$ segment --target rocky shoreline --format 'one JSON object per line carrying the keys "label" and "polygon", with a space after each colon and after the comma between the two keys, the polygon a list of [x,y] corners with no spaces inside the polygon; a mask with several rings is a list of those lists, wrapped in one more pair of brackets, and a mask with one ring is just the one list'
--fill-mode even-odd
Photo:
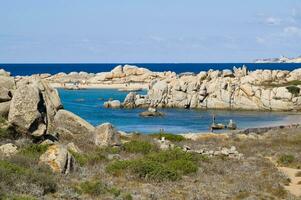
{"label": "rocky shoreline", "polygon": [[[54,75],[46,74],[35,75],[31,76],[40,78],[56,88],[75,89],[100,88],[112,88],[130,92],[143,89],[148,90],[147,95],[139,95],[135,93],[129,93],[123,103],[123,107],[127,108],[144,107],[144,108],[151,107],[187,108],[220,109],[263,110],[268,111],[301,111],[301,94],[300,90],[301,86],[301,68],[292,71],[280,70],[261,70],[249,71],[246,66],[239,68],[234,67],[233,70],[225,69],[221,71],[217,70],[202,71],[197,74],[191,73],[187,73],[177,74],[171,71],[165,72],[153,72],[147,69],[129,65],[115,67],[111,72],[103,72],[95,74],[83,72],[59,73]],[[28,78],[17,76],[16,81]]]}

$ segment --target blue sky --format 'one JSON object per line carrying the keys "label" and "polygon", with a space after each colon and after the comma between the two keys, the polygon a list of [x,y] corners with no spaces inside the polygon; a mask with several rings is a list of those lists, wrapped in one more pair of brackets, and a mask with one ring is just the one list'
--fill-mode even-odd
{"label": "blue sky", "polygon": [[295,0],[144,0],[29,0],[0,0],[0,63],[69,62],[122,62],[127,63],[140,62],[252,62],[255,58],[276,57],[283,55],[292,57],[301,55],[301,0]]}

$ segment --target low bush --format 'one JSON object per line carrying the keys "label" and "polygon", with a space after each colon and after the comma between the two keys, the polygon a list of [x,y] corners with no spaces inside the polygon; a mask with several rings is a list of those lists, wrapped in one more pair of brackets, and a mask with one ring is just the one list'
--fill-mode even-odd
{"label": "low bush", "polygon": [[156,133],[149,135],[154,138],[161,139],[163,137],[168,140],[174,142],[179,142],[185,140],[185,137],[181,135],[168,133]]}
{"label": "low bush", "polygon": [[3,200],[37,200],[37,199],[31,196],[25,195],[12,195],[14,196],[10,195],[2,195],[4,196],[0,196],[0,199]]}
{"label": "low bush", "polygon": [[[121,199],[130,199],[131,197],[131,195],[126,193],[127,194],[123,194],[121,190],[115,187],[110,187],[102,183],[101,181],[97,180],[93,180],[91,181],[85,181],[78,184],[74,186],[75,191],[80,194],[88,194],[88,195],[96,197],[101,195],[110,194],[114,196],[115,197],[121,197]],[[130,197],[127,197],[128,196]]]}
{"label": "low bush", "polygon": [[107,192],[107,188],[99,181],[86,181],[79,184],[80,185],[75,186],[75,190],[80,194],[88,194],[94,196],[98,196]]}
{"label": "low bush", "polygon": [[22,150],[18,153],[27,157],[38,159],[42,154],[46,152],[49,146],[49,145],[34,144],[30,144],[30,145],[23,148]]}
{"label": "low bush", "polygon": [[126,152],[133,153],[138,153],[147,154],[155,150],[156,148],[156,146],[155,145],[150,143],[151,142],[137,140],[133,140],[133,141],[128,142],[124,144],[124,149]]}
{"label": "low bush", "polygon": [[25,194],[30,194],[38,192],[36,191],[32,191],[27,185],[35,185],[36,189],[42,194],[52,193],[57,190],[57,185],[56,180],[54,176],[48,167],[44,166],[40,166],[36,163],[31,158],[25,157],[18,156],[13,159],[9,160],[0,160],[0,191],[1,189],[3,194],[12,191],[16,194],[20,193]]}
{"label": "low bush", "polygon": [[287,166],[293,163],[295,159],[296,158],[292,155],[284,154],[285,155],[281,155],[278,159],[277,163],[284,166]]}
{"label": "low bush", "polygon": [[197,162],[200,160],[196,154],[186,153],[178,149],[173,149],[175,150],[170,150],[150,153],[150,154],[144,156],[143,158],[130,160],[118,161],[111,163],[106,168],[109,173],[116,175],[120,175],[126,171],[128,171],[135,176],[140,179],[158,181],[156,182],[167,181],[173,181],[178,180],[181,176],[186,174],[195,173],[198,169]]}
{"label": "low bush", "polygon": [[296,173],[295,176],[297,177],[301,177],[301,171],[300,171]]}
{"label": "low bush", "polygon": [[300,92],[300,88],[296,86],[289,86],[285,88],[289,91],[289,92],[295,96],[298,96]]}
{"label": "low bush", "polygon": [[79,153],[71,151],[70,152],[74,157],[76,161],[80,166],[91,165],[95,164],[103,160],[105,160],[105,156],[103,155],[101,151],[97,151],[86,153]]}

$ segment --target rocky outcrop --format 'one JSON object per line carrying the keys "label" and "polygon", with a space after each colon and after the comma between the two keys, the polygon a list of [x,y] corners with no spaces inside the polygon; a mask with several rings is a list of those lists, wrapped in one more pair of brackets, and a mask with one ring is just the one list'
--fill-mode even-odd
{"label": "rocky outcrop", "polygon": [[90,124],[78,116],[66,110],[59,110],[56,114],[54,118],[55,128],[56,126],[56,132],[63,134],[67,133],[76,134],[89,134],[94,132],[95,128]]}
{"label": "rocky outcrop", "polygon": [[164,116],[164,113],[160,112],[155,108],[148,108],[148,110],[140,113],[139,116],[144,117],[157,117]]}
{"label": "rocky outcrop", "polygon": [[27,133],[27,131],[32,132],[36,129],[37,124],[38,124],[43,121],[43,117],[42,114],[39,109],[40,98],[39,89],[31,85],[26,85],[19,87],[14,93],[14,95],[12,101],[10,105],[10,109],[8,118],[9,122],[15,126],[18,130],[20,132]]}
{"label": "rocky outcrop", "polygon": [[226,109],[266,110],[284,111],[301,110],[301,93],[300,95],[301,83],[299,80],[301,77],[301,70],[295,70],[291,72],[278,70],[258,70],[249,72],[245,66],[241,68],[234,67],[233,71],[229,70],[218,71],[210,70],[207,72],[201,72],[196,75],[189,74],[172,78],[168,78],[151,82],[149,88],[147,95],[138,95],[135,93],[129,93],[123,102],[123,106],[127,108],[144,107],[166,107],[189,108],[203,108]]}
{"label": "rocky outcrop", "polygon": [[130,65],[119,65],[113,69],[109,72],[93,73],[79,72],[72,72],[68,74],[64,73],[59,73],[52,76],[42,74],[33,76],[46,80],[57,87],[62,87],[68,89],[76,89],[85,88],[86,86],[99,84],[111,86],[114,85],[118,85],[121,89],[129,91],[131,90],[146,89],[149,83],[156,79],[163,79],[167,77],[174,77],[177,75],[173,72],[153,72],[145,68],[140,68],[136,66]]}
{"label": "rocky outcrop", "polygon": [[52,88],[45,82],[40,79],[30,78],[17,82],[17,89],[13,93],[12,99],[11,99],[8,117],[8,121],[12,124],[17,131],[26,134],[37,137],[43,136],[45,133],[49,134],[53,133],[54,129],[54,117],[57,111],[62,108],[61,104],[60,99],[56,90]]}
{"label": "rocky outcrop", "polygon": [[10,105],[10,101],[6,101],[8,102],[4,102],[0,103],[0,117],[7,118],[8,116]]}
{"label": "rocky outcrop", "polygon": [[118,146],[121,144],[120,137],[120,133],[109,123],[105,123],[98,126],[96,128],[94,134],[94,138],[95,144],[102,147],[111,146]]}
{"label": "rocky outcrop", "polygon": [[10,156],[16,154],[18,150],[17,151],[17,146],[11,143],[6,143],[8,144],[1,145],[0,148],[0,154],[2,154],[6,156]]}
{"label": "rocky outcrop", "polygon": [[121,108],[121,102],[118,100],[114,100],[110,101],[104,102],[104,107],[107,108],[112,108],[116,109],[117,108]]}
{"label": "rocky outcrop", "polygon": [[45,153],[40,156],[40,163],[48,165],[52,170],[52,171],[57,173],[68,174],[75,169],[75,161],[73,157],[69,151],[68,150],[67,146],[59,144],[55,144],[50,146]]}

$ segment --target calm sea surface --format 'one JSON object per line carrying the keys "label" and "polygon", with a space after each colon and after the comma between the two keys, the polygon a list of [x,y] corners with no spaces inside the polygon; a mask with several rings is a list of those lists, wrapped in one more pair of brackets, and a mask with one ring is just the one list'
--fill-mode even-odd
{"label": "calm sea surface", "polygon": [[[149,69],[153,71],[173,71],[177,73],[186,72],[193,72],[197,73],[201,71],[206,71],[210,69],[220,69],[218,70],[227,69],[232,69],[233,66],[240,67],[245,64],[250,70],[261,69],[273,69],[292,70],[297,68],[301,68],[301,64],[287,63],[273,63],[267,64],[245,63],[192,63],[194,64],[186,63],[177,64],[169,63],[155,63],[157,64],[149,63],[136,63],[132,64],[140,67],[144,67]],[[118,63],[100,64],[74,64],[70,63],[66,64],[3,64],[0,63],[0,68],[4,68],[5,70],[9,71],[14,75],[28,75],[42,73],[46,73],[55,74],[60,72],[64,72],[68,73],[74,71],[82,71],[94,73],[100,72],[109,71],[119,64]]]}
{"label": "calm sea surface", "polygon": [[[130,132],[134,131],[145,133],[152,133],[157,132],[162,128],[167,132],[178,133],[207,131],[211,123],[212,115],[216,115],[217,121],[223,123],[227,123],[231,119],[237,122],[239,128],[255,127],[260,126],[285,124],[291,122],[300,122],[299,115],[293,115],[292,113],[270,112],[256,112],[234,111],[208,110],[161,109],[161,111],[167,114],[163,117],[155,118],[143,118],[139,117],[139,113],[144,109],[107,109],[103,108],[103,103],[110,98],[116,99],[123,101],[127,93],[109,89],[69,90],[60,89],[59,93],[65,109],[72,111],[94,125],[98,125],[105,122],[109,122],[113,124],[120,130]],[[0,64],[0,68],[10,71],[13,75],[30,75],[40,73],[47,73],[54,74],[60,72],[84,71],[93,73],[109,71],[119,64],[118,63],[102,64],[73,64]],[[189,64],[141,64],[137,63],[133,65],[147,68],[153,71],[173,71],[177,73],[206,71],[210,69],[231,69],[235,66],[239,67],[245,64],[250,70],[261,69],[273,69],[292,70],[297,68],[301,68],[301,64],[265,64],[243,63],[211,63]]]}
{"label": "calm sea surface", "polygon": [[130,132],[135,131],[143,133],[152,133],[157,132],[162,128],[167,132],[177,133],[196,132],[203,132],[208,131],[209,126],[211,123],[212,115],[215,114],[218,122],[227,123],[231,119],[238,123],[239,128],[255,127],[269,125],[276,125],[288,123],[288,121],[298,122],[299,115],[293,115],[289,113],[281,112],[255,112],[235,111],[201,110],[169,109],[163,109],[159,110],[167,114],[163,117],[153,118],[145,118],[139,117],[139,113],[145,110],[141,109],[109,109],[103,108],[103,103],[110,98],[116,99],[123,101],[127,93],[111,89],[99,89],[77,90],[69,90],[59,89],[59,93],[65,109],[72,111],[94,125],[98,125],[105,122],[109,122],[115,125],[120,130]]}

